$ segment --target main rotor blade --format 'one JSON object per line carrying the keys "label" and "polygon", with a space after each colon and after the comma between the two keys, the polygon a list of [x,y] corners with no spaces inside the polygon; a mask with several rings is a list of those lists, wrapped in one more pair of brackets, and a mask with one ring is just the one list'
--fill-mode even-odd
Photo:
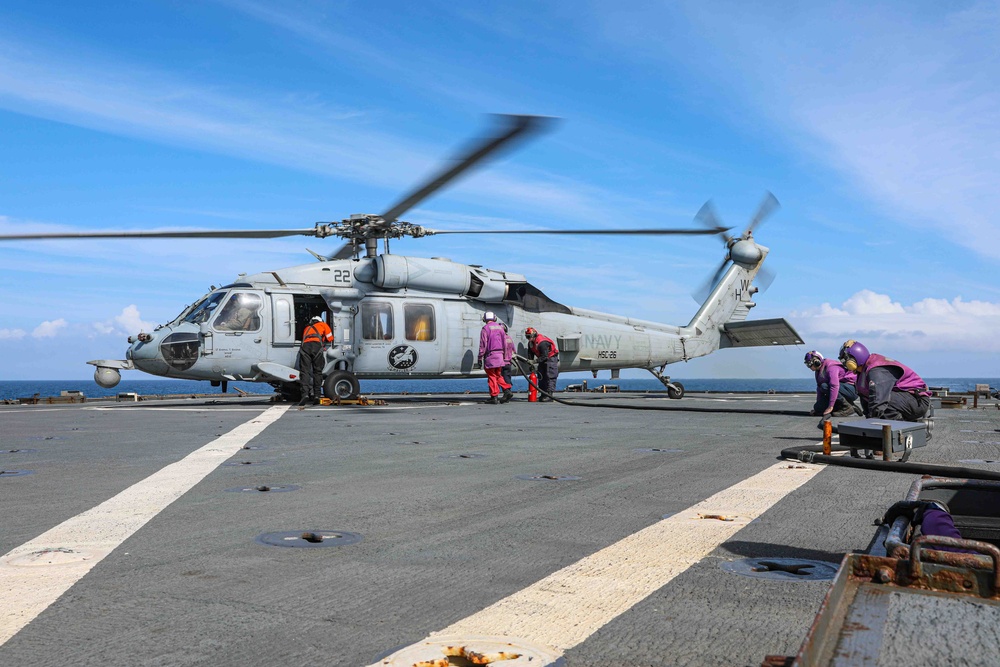
{"label": "main rotor blade", "polygon": [[55,233],[0,235],[0,241],[17,240],[41,240],[102,238],[107,239],[150,238],[276,238],[300,235],[305,236],[316,236],[316,228],[309,228],[297,230],[221,230],[215,231],[193,230],[165,231],[121,231],[70,233]]}
{"label": "main rotor blade", "polygon": [[425,228],[425,235],[464,234],[544,234],[567,235],[697,235],[712,235],[722,233],[729,228],[707,229],[591,229],[563,230],[433,230]]}
{"label": "main rotor blade", "polygon": [[522,115],[501,115],[498,117],[508,125],[498,135],[481,139],[455,158],[455,164],[441,172],[388,209],[381,217],[387,223],[395,222],[401,215],[464,172],[504,147],[510,148],[516,138],[524,138],[550,125],[554,119],[546,117]]}
{"label": "main rotor blade", "polygon": [[780,203],[772,193],[767,192],[764,199],[760,205],[757,212],[750,222],[747,228],[747,232],[753,232],[756,227],[775,210],[780,207]]}

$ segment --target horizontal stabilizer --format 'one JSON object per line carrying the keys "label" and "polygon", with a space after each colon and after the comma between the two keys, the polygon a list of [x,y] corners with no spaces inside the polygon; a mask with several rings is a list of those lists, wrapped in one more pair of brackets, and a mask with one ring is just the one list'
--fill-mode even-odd
{"label": "horizontal stabilizer", "polygon": [[731,322],[723,326],[720,348],[786,345],[799,345],[804,343],[801,338],[788,322],[781,318],[755,321]]}

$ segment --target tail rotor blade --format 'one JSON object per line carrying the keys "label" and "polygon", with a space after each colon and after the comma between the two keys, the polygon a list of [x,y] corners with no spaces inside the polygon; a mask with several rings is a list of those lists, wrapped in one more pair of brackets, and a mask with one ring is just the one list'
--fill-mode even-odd
{"label": "tail rotor blade", "polygon": [[712,290],[716,286],[726,270],[729,261],[728,256],[719,266],[712,276],[699,287],[697,291],[691,295],[698,303],[703,303],[708,297]]}
{"label": "tail rotor blade", "polygon": [[752,233],[757,226],[775,210],[780,207],[780,203],[772,193],[768,192],[759,207],[757,212],[751,220],[747,228],[747,233]]}
{"label": "tail rotor blade", "polygon": [[756,282],[760,293],[765,292],[773,282],[776,276],[774,272],[767,268],[762,266],[758,271],[756,278]]}
{"label": "tail rotor blade", "polygon": [[732,237],[727,233],[730,228],[723,226],[720,221],[711,200],[708,200],[699,210],[694,219],[707,229],[719,234],[722,236],[724,243],[728,244]]}

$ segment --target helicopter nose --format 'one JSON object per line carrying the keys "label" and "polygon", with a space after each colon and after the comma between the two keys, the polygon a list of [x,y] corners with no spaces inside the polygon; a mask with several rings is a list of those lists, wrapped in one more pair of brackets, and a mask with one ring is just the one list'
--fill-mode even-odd
{"label": "helicopter nose", "polygon": [[139,340],[134,341],[126,354],[126,359],[131,359],[135,367],[145,372],[155,375],[166,375],[170,367],[162,355],[161,348],[165,333],[169,333],[168,328],[159,331],[142,335]]}

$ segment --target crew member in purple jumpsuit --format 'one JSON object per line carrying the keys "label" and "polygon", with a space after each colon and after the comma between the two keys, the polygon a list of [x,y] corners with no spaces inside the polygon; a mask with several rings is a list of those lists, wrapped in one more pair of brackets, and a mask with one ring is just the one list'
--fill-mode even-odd
{"label": "crew member in purple jumpsuit", "polygon": [[804,362],[807,367],[814,371],[817,388],[816,401],[810,415],[821,415],[825,418],[836,416],[862,415],[862,411],[854,403],[858,395],[855,386],[856,374],[847,370],[838,360],[826,359],[817,351],[806,352]]}
{"label": "crew member in purple jumpsuit", "polygon": [[869,351],[863,344],[854,340],[847,340],[841,348],[839,357],[848,371],[857,372],[856,387],[861,400],[865,416],[869,418],[909,421],[914,422],[922,419],[929,414],[931,393],[922,378],[910,368],[895,360]]}
{"label": "crew member in purple jumpsuit", "polygon": [[503,379],[502,369],[505,364],[506,350],[505,332],[493,311],[486,311],[483,316],[484,325],[481,331],[480,343],[477,366],[484,368],[486,372],[490,397],[486,402],[495,404],[508,402],[512,398],[511,385]]}

